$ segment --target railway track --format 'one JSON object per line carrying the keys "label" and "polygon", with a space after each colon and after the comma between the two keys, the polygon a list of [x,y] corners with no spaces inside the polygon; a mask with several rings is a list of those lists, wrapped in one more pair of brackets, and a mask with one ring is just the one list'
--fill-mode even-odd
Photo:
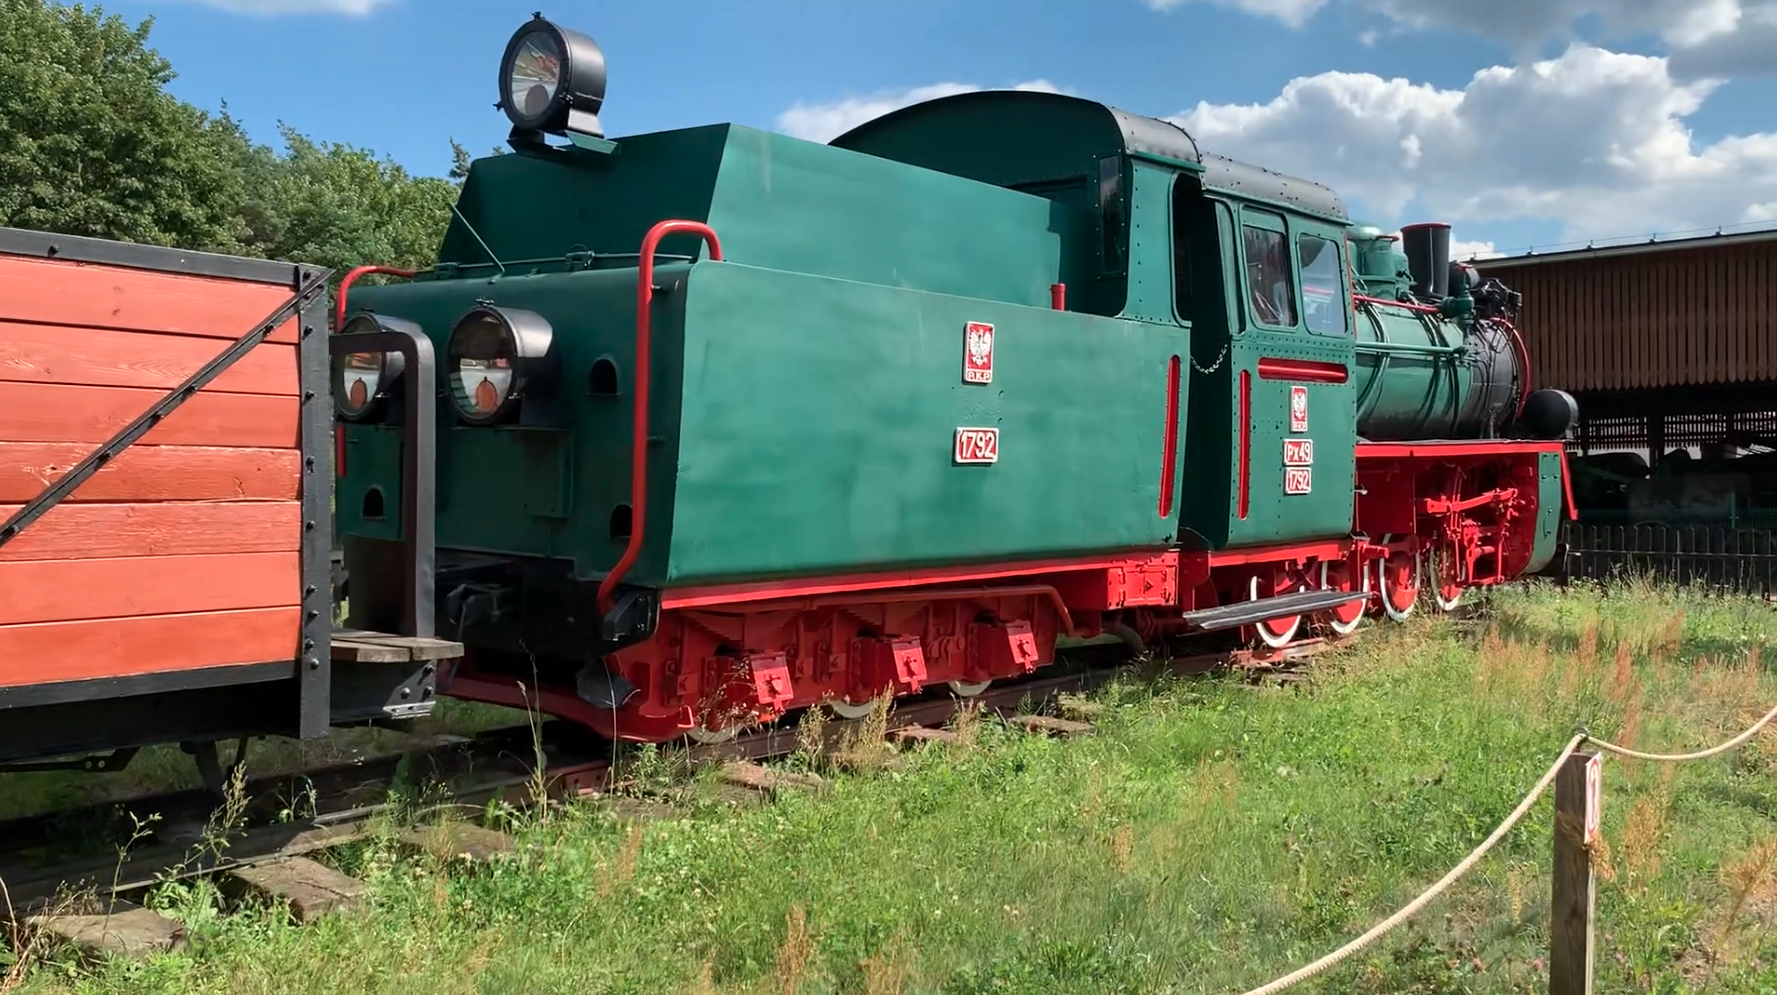
{"label": "railway track", "polygon": [[[202,877],[217,877],[234,891],[253,891],[287,901],[299,922],[356,901],[364,886],[310,857],[385,831],[393,818],[405,824],[397,832],[417,850],[444,848],[471,860],[495,859],[512,846],[509,836],[465,822],[429,826],[426,816],[447,810],[483,811],[493,802],[524,809],[538,801],[593,800],[621,820],[643,819],[675,812],[673,802],[627,789],[623,763],[601,742],[562,722],[496,728],[472,737],[441,737],[416,749],[286,774],[243,780],[224,804],[204,788],[155,794],[0,822],[0,919],[14,924],[14,940],[44,933],[95,954],[139,955],[183,944],[180,926],[131,901],[159,883]],[[1042,713],[1063,695],[1091,692],[1124,671],[1122,647],[1099,645],[1072,650],[1063,661],[1077,671],[998,684],[975,698],[898,700],[886,718],[825,718],[820,727],[824,752],[832,754],[867,733],[902,742],[947,739],[944,726],[964,706],[1009,718],[1036,732],[1063,735],[1091,732],[1092,725]],[[691,764],[716,762],[727,789],[742,799],[818,784],[818,777],[762,766],[805,747],[794,713],[772,726],[723,743],[676,746],[673,754]],[[1314,639],[1271,654],[1237,651],[1173,659],[1158,668],[1186,675],[1229,669],[1286,680],[1300,677],[1299,662],[1336,644]],[[443,799],[414,808],[393,794],[400,784],[441,784]]]}

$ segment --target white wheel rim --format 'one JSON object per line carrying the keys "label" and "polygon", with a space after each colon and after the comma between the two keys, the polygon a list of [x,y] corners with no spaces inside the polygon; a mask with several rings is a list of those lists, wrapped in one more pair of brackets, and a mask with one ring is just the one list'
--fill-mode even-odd
{"label": "white wheel rim", "polygon": [[1404,609],[1396,609],[1390,596],[1390,591],[1385,574],[1389,557],[1383,557],[1377,561],[1377,582],[1384,611],[1389,618],[1397,622],[1404,621],[1412,614],[1417,602],[1417,597],[1421,573],[1419,558],[1416,554],[1413,558],[1413,583],[1410,588],[1414,594],[1414,600]]}
{"label": "white wheel rim", "polygon": [[1265,645],[1275,649],[1281,649],[1288,645],[1295,637],[1301,625],[1301,616],[1297,614],[1286,632],[1280,635],[1274,635],[1262,624],[1254,624],[1260,639]]}
{"label": "white wheel rim", "polygon": [[[1301,626],[1302,616],[1297,614],[1286,632],[1280,635],[1275,635],[1268,630],[1263,620],[1254,623],[1253,626],[1262,642],[1270,648],[1281,649],[1293,641]],[[1249,600],[1258,602],[1258,578],[1254,575],[1249,586]]]}
{"label": "white wheel rim", "polygon": [[1458,587],[1456,597],[1446,599],[1442,592],[1441,577],[1442,557],[1434,554],[1430,558],[1431,568],[1428,572],[1428,582],[1430,586],[1434,601],[1440,611],[1447,613],[1453,612],[1462,602],[1464,595],[1464,588]]}
{"label": "white wheel rim", "polygon": [[876,707],[876,700],[870,700],[860,704],[854,704],[836,699],[827,702],[827,706],[842,718],[850,720],[866,718]]}
{"label": "white wheel rim", "polygon": [[[1351,622],[1343,622],[1339,620],[1336,614],[1329,618],[1329,625],[1334,632],[1339,635],[1348,635],[1355,631],[1362,623],[1364,618],[1364,613],[1360,612]],[[1322,561],[1320,571],[1320,586],[1323,591],[1330,590],[1328,583],[1329,563]],[[1370,592],[1369,570],[1359,570],[1362,577],[1362,591],[1367,596]]]}
{"label": "white wheel rim", "polygon": [[985,691],[993,682],[990,680],[973,683],[956,680],[948,681],[948,688],[959,697],[966,698],[976,697]]}

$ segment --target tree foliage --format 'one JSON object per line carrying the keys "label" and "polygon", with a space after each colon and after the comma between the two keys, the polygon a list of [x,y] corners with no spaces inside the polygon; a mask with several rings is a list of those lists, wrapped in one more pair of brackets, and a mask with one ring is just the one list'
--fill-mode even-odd
{"label": "tree foliage", "polygon": [[369,150],[314,140],[280,124],[283,152],[253,141],[224,108],[213,115],[175,98],[165,88],[175,75],[169,63],[148,44],[152,18],[133,26],[99,8],[44,0],[0,0],[0,225],[325,265],[338,273],[364,262],[423,268],[433,261],[471,157],[453,140],[454,165],[448,177],[417,176]]}
{"label": "tree foliage", "polygon": [[232,162],[228,129],[199,110],[172,97],[164,88],[174,75],[168,62],[146,45],[150,21],[132,28],[115,16],[40,0],[0,0],[0,221],[11,226],[195,248],[240,251],[243,231],[231,208],[244,198],[243,178]]}

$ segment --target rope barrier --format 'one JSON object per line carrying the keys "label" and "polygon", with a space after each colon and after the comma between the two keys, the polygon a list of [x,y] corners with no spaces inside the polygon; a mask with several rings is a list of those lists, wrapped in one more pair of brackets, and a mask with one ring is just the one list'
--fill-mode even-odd
{"label": "rope barrier", "polygon": [[1777,717],[1776,705],[1752,726],[1728,741],[1701,751],[1682,754],[1658,754],[1644,753],[1592,737],[1588,732],[1581,731],[1570,740],[1542,777],[1507,818],[1459,864],[1415,899],[1359,937],[1320,959],[1266,985],[1247,991],[1243,995],[1272,995],[1322,973],[1362,950],[1422,909],[1464,875],[1516,825],[1554,781],[1562,765],[1584,744],[1592,744],[1604,751],[1624,757],[1661,762],[1683,762],[1716,756],[1746,743]]}
{"label": "rope barrier", "polygon": [[1543,776],[1514,810],[1485,841],[1440,880],[1407,905],[1347,945],[1288,975],[1259,988],[1251,990],[1244,995],[1271,995],[1321,973],[1366,947],[1420,910],[1474,866],[1529,810],[1535,802],[1555,779],[1561,766],[1585,738],[1584,734],[1576,734]]}
{"label": "rope barrier", "polygon": [[1777,707],[1774,707],[1753,725],[1737,736],[1717,746],[1688,754],[1655,754],[1640,752],[1589,736],[1585,737],[1587,741],[1603,750],[1623,757],[1660,762],[1680,762],[1703,759],[1720,754],[1744,744],[1777,716]]}

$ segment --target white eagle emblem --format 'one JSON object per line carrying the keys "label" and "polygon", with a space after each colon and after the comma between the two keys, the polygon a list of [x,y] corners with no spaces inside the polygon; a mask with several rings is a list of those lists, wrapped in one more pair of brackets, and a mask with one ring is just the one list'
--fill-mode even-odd
{"label": "white eagle emblem", "polygon": [[965,359],[963,369],[963,379],[965,383],[985,384],[992,381],[993,373],[994,325],[984,322],[968,322],[965,327]]}
{"label": "white eagle emblem", "polygon": [[971,327],[967,335],[967,347],[974,366],[985,367],[991,357],[993,333],[991,327]]}

